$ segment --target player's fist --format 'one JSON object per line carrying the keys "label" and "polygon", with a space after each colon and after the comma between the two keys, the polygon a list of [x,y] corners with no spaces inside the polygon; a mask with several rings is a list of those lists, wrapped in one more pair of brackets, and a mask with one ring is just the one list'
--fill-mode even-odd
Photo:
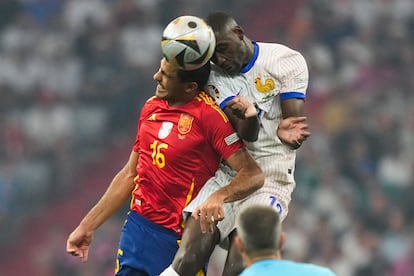
{"label": "player's fist", "polygon": [[256,116],[256,109],[253,103],[250,102],[245,98],[241,96],[235,96],[234,98],[227,102],[226,107],[230,108],[232,113],[236,116],[241,119],[249,118],[250,117]]}
{"label": "player's fist", "polygon": [[208,232],[213,233],[216,225],[218,221],[224,220],[224,197],[220,193],[216,192],[208,197],[205,202],[198,206],[194,211],[192,215],[196,220],[199,220],[202,233]]}
{"label": "player's fist", "polygon": [[93,233],[91,232],[86,231],[79,226],[68,236],[66,251],[70,254],[74,256],[79,257],[82,262],[86,262],[88,257],[88,255],[89,247],[93,239]]}

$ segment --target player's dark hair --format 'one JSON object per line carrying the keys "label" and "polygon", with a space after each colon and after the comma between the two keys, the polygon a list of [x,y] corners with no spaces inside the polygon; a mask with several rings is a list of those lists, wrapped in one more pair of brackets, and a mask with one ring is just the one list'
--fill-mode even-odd
{"label": "player's dark hair", "polygon": [[210,25],[214,32],[220,32],[226,29],[227,28],[229,23],[235,21],[235,19],[227,13],[219,11],[220,12],[215,12],[211,13],[207,16],[205,20],[208,25]]}
{"label": "player's dark hair", "polygon": [[268,206],[254,205],[242,210],[239,214],[236,221],[237,233],[242,241],[246,254],[252,257],[254,257],[273,254],[279,250],[279,239],[281,232],[280,217],[274,208]]}
{"label": "player's dark hair", "polygon": [[207,83],[210,73],[211,69],[211,65],[209,61],[206,64],[199,68],[194,70],[184,70],[180,69],[176,72],[179,78],[182,82],[196,82],[198,86],[198,90],[200,91],[204,88]]}

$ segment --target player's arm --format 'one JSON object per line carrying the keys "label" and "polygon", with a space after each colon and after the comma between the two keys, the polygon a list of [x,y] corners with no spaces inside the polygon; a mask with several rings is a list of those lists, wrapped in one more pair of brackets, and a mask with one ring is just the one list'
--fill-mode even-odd
{"label": "player's arm", "polygon": [[69,235],[67,242],[67,252],[80,258],[82,262],[87,261],[89,247],[92,241],[94,232],[113,214],[121,207],[130,196],[135,186],[134,179],[136,175],[136,168],[138,160],[138,153],[132,151],[127,163],[117,174],[112,181],[104,194],[96,204],[81,221],[77,228]]}
{"label": "player's arm", "polygon": [[255,106],[245,98],[241,96],[236,96],[227,102],[223,110],[229,118],[233,126],[236,130],[239,136],[244,140],[249,142],[253,142],[257,140],[260,127],[260,123],[257,114]]}
{"label": "player's arm", "polygon": [[248,88],[243,75],[238,75],[230,77],[227,75],[222,73],[222,69],[216,66],[212,66],[209,82],[205,89],[216,101],[229,118],[234,128],[242,139],[249,142],[253,142],[257,140],[260,127],[260,123],[257,114],[255,106],[245,98],[241,96]]}
{"label": "player's arm", "polygon": [[280,106],[282,113],[282,120],[278,126],[277,135],[281,141],[292,149],[296,149],[300,147],[303,141],[305,141],[310,135],[304,114],[304,110],[306,91],[308,86],[309,74],[306,62],[302,54],[296,51],[286,51],[286,54],[279,58],[278,66],[283,69],[283,76],[278,78],[282,80],[280,98]]}
{"label": "player's arm", "polygon": [[195,209],[193,213],[193,217],[200,220],[200,225],[202,232],[213,231],[213,224],[224,218],[224,211],[223,204],[229,202],[237,201],[246,197],[263,186],[264,182],[264,174],[258,165],[248,152],[246,148],[241,148],[226,159],[231,168],[237,171],[236,175],[229,184],[210,195],[206,201]]}
{"label": "player's arm", "polygon": [[283,119],[278,126],[277,134],[279,138],[283,143],[287,145],[292,149],[296,149],[300,147],[303,141],[305,141],[310,135],[304,114],[304,99],[296,98],[289,98],[291,99],[286,99],[281,102],[282,115]]}
{"label": "player's arm", "polygon": [[229,185],[222,188],[215,193],[223,197],[223,201],[224,203],[236,201],[242,199],[246,197],[263,186],[264,182],[264,175],[261,169],[255,160],[251,156],[246,148],[242,148],[227,158],[226,161],[231,168],[237,172],[236,176],[232,180]]}

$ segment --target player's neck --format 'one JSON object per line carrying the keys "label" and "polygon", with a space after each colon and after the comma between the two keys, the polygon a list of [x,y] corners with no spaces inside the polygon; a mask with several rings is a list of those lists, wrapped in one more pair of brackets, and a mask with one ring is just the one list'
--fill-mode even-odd
{"label": "player's neck", "polygon": [[249,255],[246,261],[246,264],[249,266],[258,261],[264,260],[268,260],[270,259],[275,260],[279,260],[281,259],[281,255],[279,251],[278,252],[270,254],[267,254],[258,256],[250,257]]}
{"label": "player's neck", "polygon": [[179,107],[184,105],[192,101],[194,98],[198,93],[194,95],[186,95],[183,97],[179,99],[168,99],[167,102],[170,107]]}
{"label": "player's neck", "polygon": [[255,48],[253,41],[246,37],[245,36],[244,41],[246,46],[245,51],[245,64],[242,65],[245,66],[249,63],[253,56],[254,52],[254,46]]}

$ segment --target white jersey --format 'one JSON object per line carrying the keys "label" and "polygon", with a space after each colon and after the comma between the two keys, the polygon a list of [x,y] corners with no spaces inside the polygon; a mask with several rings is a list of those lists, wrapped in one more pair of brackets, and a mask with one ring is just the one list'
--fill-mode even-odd
{"label": "white jersey", "polygon": [[[223,109],[229,100],[238,95],[243,96],[256,105],[261,125],[257,141],[253,142],[246,142],[247,147],[252,156],[259,164],[265,175],[265,182],[263,187],[248,197],[238,202],[236,206],[225,204],[226,219],[217,224],[221,232],[225,237],[234,227],[234,219],[239,207],[254,204],[262,204],[274,206],[279,212],[282,219],[287,215],[288,207],[295,184],[294,175],[296,151],[292,150],[281,142],[276,133],[278,125],[282,118],[281,105],[282,100],[292,98],[300,98],[305,99],[309,76],[305,60],[300,53],[280,44],[268,43],[255,43],[255,50],[251,61],[242,69],[241,74],[232,77],[217,66],[213,65],[208,84],[206,89]],[[190,212],[204,201],[211,193],[230,182],[232,175],[227,167],[222,166],[213,178],[207,182],[198,195],[185,210]]]}
{"label": "white jersey", "polygon": [[281,143],[276,134],[277,127],[282,118],[280,100],[291,98],[305,98],[308,81],[308,71],[306,63],[301,54],[281,44],[267,43],[256,43],[255,48],[255,53],[250,63],[242,70],[242,74],[235,76],[230,76],[218,67],[214,65],[207,89],[223,109],[227,101],[237,95],[243,96],[256,105],[261,125],[257,141],[251,143],[245,142],[252,156],[259,164],[267,177],[275,177],[280,184],[293,182],[293,178],[295,159],[295,151]]}

